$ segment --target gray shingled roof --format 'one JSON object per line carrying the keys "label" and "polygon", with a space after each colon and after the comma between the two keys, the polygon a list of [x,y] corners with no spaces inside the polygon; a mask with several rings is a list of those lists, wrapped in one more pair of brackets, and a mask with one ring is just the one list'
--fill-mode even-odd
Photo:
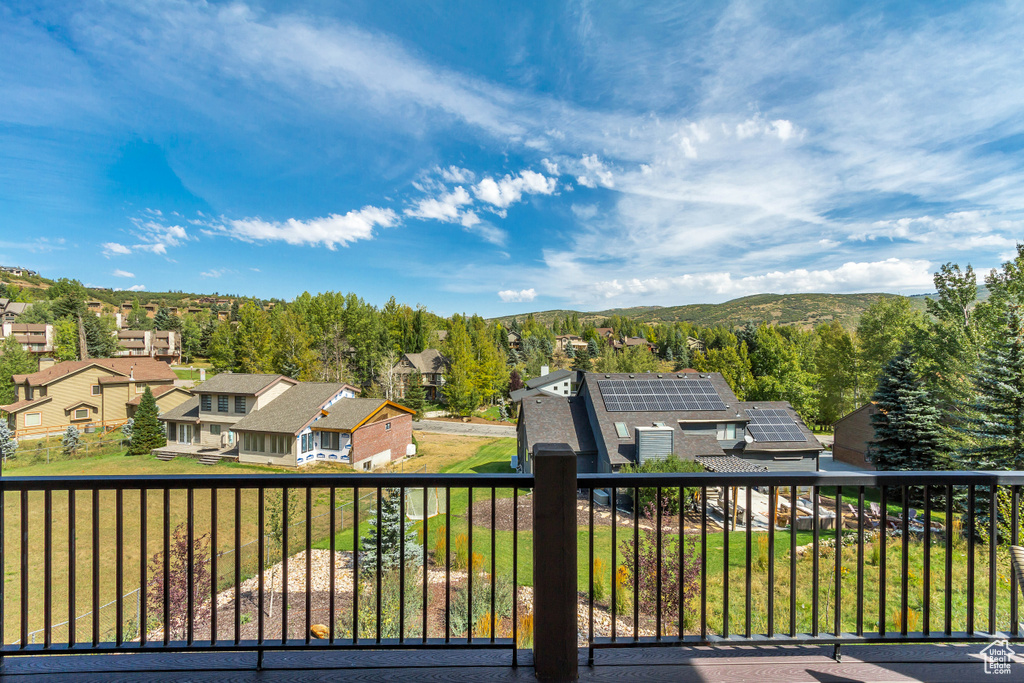
{"label": "gray shingled roof", "polygon": [[680,432],[675,432],[675,454],[681,459],[688,460],[700,457],[720,457],[726,455],[715,435],[702,435],[684,434]]}
{"label": "gray shingled roof", "polygon": [[[449,363],[446,357],[437,349],[426,349],[420,353],[410,353],[404,354],[403,360],[407,359],[414,366],[415,370],[423,374],[433,374],[446,372]],[[402,367],[401,362],[396,367],[396,371],[400,374],[408,374],[414,371],[412,368]]]}
{"label": "gray shingled roof", "polygon": [[746,472],[768,472],[767,468],[751,462],[740,457],[725,455],[720,456],[698,456],[694,459],[709,471],[721,473]]}
{"label": "gray shingled roof", "polygon": [[165,421],[199,422],[199,398],[194,396],[181,404],[161,414],[158,418]]}
{"label": "gray shingled roof", "polygon": [[[607,448],[611,465],[634,463],[635,451],[634,430],[635,426],[649,426],[654,422],[663,422],[667,425],[675,426],[680,422],[709,422],[746,420],[746,415],[731,389],[720,373],[660,373],[644,373],[632,375],[625,373],[606,373],[586,372],[579,393],[587,393],[593,405],[601,436]],[[659,379],[691,379],[704,378],[709,380],[727,408],[723,411],[669,411],[607,412],[597,382],[606,379]],[[619,439],[615,429],[614,422],[624,422],[631,433],[629,439]],[[689,438],[676,432],[677,443]]]}
{"label": "gray shingled roof", "polygon": [[254,395],[258,394],[279,380],[283,379],[291,384],[295,381],[278,374],[260,374],[222,373],[215,376],[193,388],[193,392],[209,393]]}
{"label": "gray shingled roof", "polygon": [[349,385],[339,383],[315,383],[310,382],[297,384],[291,387],[264,407],[250,413],[232,426],[233,431],[251,431],[295,434],[301,430],[311,421],[318,416],[319,412],[328,401]]}
{"label": "gray shingled roof", "polygon": [[560,397],[544,395],[523,401],[520,416],[520,422],[526,430],[526,446],[531,454],[536,443],[567,443],[578,453],[596,453],[597,448],[583,399],[578,397]]}
{"label": "gray shingled roof", "polygon": [[329,414],[317,420],[314,424],[314,429],[351,430],[379,409],[387,402],[383,399],[361,398],[340,400],[329,408]]}
{"label": "gray shingled roof", "polygon": [[576,379],[577,371],[563,369],[557,370],[546,375],[530,379],[525,383],[525,387],[531,389],[568,378]]}
{"label": "gray shingled roof", "polygon": [[743,402],[739,404],[748,415],[755,410],[762,409],[783,409],[787,411],[807,440],[803,442],[798,441],[790,442],[754,442],[745,444],[744,452],[812,451],[822,451],[823,447],[790,404],[785,401],[760,401],[756,402]]}

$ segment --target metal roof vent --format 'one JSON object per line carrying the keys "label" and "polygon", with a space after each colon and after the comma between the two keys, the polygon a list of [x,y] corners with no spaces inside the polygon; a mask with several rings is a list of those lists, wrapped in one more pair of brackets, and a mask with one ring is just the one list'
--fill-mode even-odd
{"label": "metal roof vent", "polygon": [[629,374],[628,377],[632,379],[633,378],[636,376],[632,374]]}
{"label": "metal roof vent", "polygon": [[674,432],[671,427],[660,425],[649,427],[635,427],[636,462],[641,465],[648,460],[664,460],[674,452]]}

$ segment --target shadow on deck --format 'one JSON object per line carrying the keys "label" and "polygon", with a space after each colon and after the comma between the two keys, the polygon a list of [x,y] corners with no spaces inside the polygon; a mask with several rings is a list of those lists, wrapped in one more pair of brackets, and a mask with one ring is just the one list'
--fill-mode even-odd
{"label": "shadow on deck", "polygon": [[[60,681],[91,683],[190,681],[216,683],[347,681],[522,681],[535,680],[531,650],[520,650],[520,666],[513,670],[510,651],[339,651],[266,652],[263,671],[255,670],[255,653],[172,654],[168,653],[24,657],[7,657],[0,675],[8,683],[44,683]],[[773,682],[918,681],[963,683],[993,680],[985,671],[982,645],[928,645],[844,645],[841,663],[832,659],[832,648],[819,646],[651,648],[600,650],[595,653],[595,666],[586,666],[586,650],[580,650],[579,681],[742,681]],[[998,676],[1002,680],[1024,680],[1024,657],[1017,657],[1008,676]]]}

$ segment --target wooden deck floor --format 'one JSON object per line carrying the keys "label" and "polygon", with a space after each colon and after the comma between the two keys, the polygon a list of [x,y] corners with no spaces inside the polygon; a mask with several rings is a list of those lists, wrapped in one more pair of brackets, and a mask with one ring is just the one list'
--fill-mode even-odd
{"label": "wooden deck floor", "polygon": [[[255,670],[255,655],[248,653],[191,654],[95,655],[5,658],[0,676],[5,683],[87,683],[150,682],[240,683],[346,681],[485,681],[492,683],[535,680],[530,653],[523,651],[518,669],[512,669],[509,652],[408,651],[404,652],[296,652],[266,653],[262,672]],[[585,665],[585,652],[581,652],[580,681],[689,681],[712,682],[756,681],[760,683],[784,682],[917,681],[963,683],[974,681],[1024,681],[1024,657],[1018,657],[1008,677],[985,675],[980,645],[961,646],[921,645],[885,645],[881,646],[844,646],[842,662],[833,661],[831,647],[693,648],[653,648],[602,650],[596,653],[594,667]]]}

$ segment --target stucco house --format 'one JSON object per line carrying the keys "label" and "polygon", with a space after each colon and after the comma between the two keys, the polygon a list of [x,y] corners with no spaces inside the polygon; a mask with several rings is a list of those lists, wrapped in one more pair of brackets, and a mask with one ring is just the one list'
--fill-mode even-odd
{"label": "stucco house", "polygon": [[53,353],[54,333],[53,325],[45,324],[11,323],[5,322],[0,325],[0,342],[9,337],[14,337],[22,346],[25,351],[39,355]]}
{"label": "stucco house", "polygon": [[167,411],[188,399],[188,392],[173,390],[176,376],[166,363],[149,358],[109,358],[55,363],[50,359],[41,359],[39,372],[13,376],[16,394],[14,403],[0,407],[8,416],[9,425],[19,437],[59,433],[71,424],[87,429],[116,426],[133,415],[147,386],[153,391],[159,411]]}
{"label": "stucco house", "polygon": [[558,370],[549,373],[546,366],[542,366],[542,375],[526,381],[523,388],[509,393],[512,401],[518,403],[527,398],[540,395],[561,396],[575,396],[582,373],[574,370]]}

